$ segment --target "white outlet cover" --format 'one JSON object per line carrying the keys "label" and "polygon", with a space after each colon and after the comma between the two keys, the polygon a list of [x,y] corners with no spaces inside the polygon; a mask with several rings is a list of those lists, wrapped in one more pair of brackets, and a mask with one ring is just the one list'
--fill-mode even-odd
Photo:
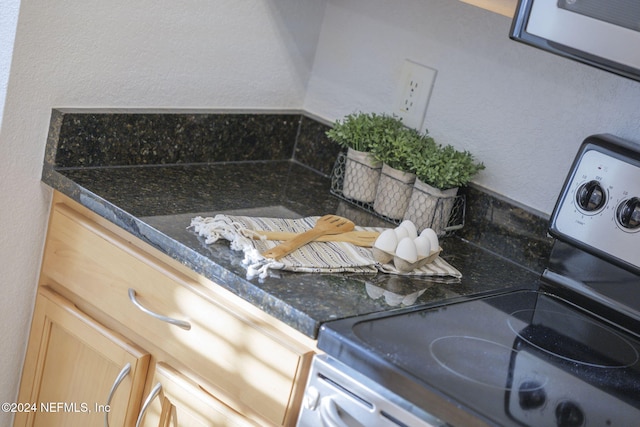
{"label": "white outlet cover", "polygon": [[403,64],[402,70],[394,101],[393,114],[401,118],[404,125],[417,130],[421,130],[437,72],[437,70],[417,63],[410,60],[406,60]]}

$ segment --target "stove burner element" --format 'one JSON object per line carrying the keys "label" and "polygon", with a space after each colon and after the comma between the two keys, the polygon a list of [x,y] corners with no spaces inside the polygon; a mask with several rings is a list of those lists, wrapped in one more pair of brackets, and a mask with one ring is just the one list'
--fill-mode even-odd
{"label": "stove burner element", "polygon": [[[504,385],[508,383],[505,373],[504,366],[508,366],[509,362],[513,356],[514,349],[489,340],[470,336],[443,336],[432,341],[429,347],[431,355],[443,368],[459,377],[469,381],[489,387],[505,390],[510,390]],[[532,392],[543,389],[546,382],[536,381],[520,387],[520,393]]]}
{"label": "stove burner element", "polygon": [[[614,331],[583,316],[573,315],[551,310],[526,309],[513,312],[507,322],[512,331],[521,339],[530,345],[546,353],[570,362],[598,368],[625,368],[635,365],[638,361],[640,356],[631,343]],[[527,326],[523,328],[516,326],[524,321]]]}

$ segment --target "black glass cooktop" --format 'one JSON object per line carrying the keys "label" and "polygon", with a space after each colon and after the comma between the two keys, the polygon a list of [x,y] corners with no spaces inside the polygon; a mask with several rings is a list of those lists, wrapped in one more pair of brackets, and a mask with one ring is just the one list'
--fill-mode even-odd
{"label": "black glass cooktop", "polygon": [[425,410],[447,420],[446,414],[433,407],[434,396],[488,423],[497,425],[574,426],[592,425],[617,426],[635,425],[640,417],[640,344],[638,338],[555,296],[535,291],[524,290],[438,307],[404,312],[391,315],[338,321],[327,324],[320,332],[319,347],[339,360],[361,371],[385,387]]}

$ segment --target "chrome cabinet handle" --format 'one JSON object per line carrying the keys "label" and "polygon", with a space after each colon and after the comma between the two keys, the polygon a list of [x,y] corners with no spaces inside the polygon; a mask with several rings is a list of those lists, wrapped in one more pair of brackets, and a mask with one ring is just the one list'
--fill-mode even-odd
{"label": "chrome cabinet handle", "polygon": [[[123,368],[116,378],[112,386],[108,395],[106,403],[106,407],[109,407],[114,394],[116,390],[120,384],[125,378],[129,373],[131,369],[131,364],[127,363]],[[105,413],[104,426],[109,427],[109,423],[108,416],[110,412],[108,409]]]}
{"label": "chrome cabinet handle", "polygon": [[136,292],[133,288],[129,288],[128,293],[130,301],[139,309],[145,313],[157,319],[171,324],[179,327],[186,330],[191,330],[191,324],[186,321],[176,319],[159,314],[152,311],[143,306],[136,298]]}
{"label": "chrome cabinet handle", "polygon": [[157,383],[154,387],[150,392],[145,401],[138,416],[135,427],[140,427],[141,423],[148,408],[151,403],[159,394],[162,388],[161,383]]}

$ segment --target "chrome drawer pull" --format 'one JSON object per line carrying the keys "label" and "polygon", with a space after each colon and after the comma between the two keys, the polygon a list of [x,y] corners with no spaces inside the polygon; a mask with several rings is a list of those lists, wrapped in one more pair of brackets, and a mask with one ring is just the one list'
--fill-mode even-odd
{"label": "chrome drawer pull", "polygon": [[[125,378],[129,373],[131,369],[131,364],[127,363],[116,378],[112,386],[107,398],[106,405],[107,408],[110,407],[111,401],[116,390],[120,384]],[[109,423],[108,416],[110,412],[108,409],[105,413],[104,427],[109,427]]]}
{"label": "chrome drawer pull", "polygon": [[151,391],[147,397],[142,407],[136,422],[136,427],[140,427],[141,423],[148,408],[151,403],[155,397],[157,397],[160,392],[162,388],[161,383],[157,383]]}
{"label": "chrome drawer pull", "polygon": [[134,305],[139,309],[145,313],[157,319],[171,324],[179,327],[186,330],[191,330],[191,325],[189,322],[168,317],[154,312],[148,309],[142,305],[140,303],[136,298],[136,292],[133,288],[129,288],[128,291],[129,298]]}

